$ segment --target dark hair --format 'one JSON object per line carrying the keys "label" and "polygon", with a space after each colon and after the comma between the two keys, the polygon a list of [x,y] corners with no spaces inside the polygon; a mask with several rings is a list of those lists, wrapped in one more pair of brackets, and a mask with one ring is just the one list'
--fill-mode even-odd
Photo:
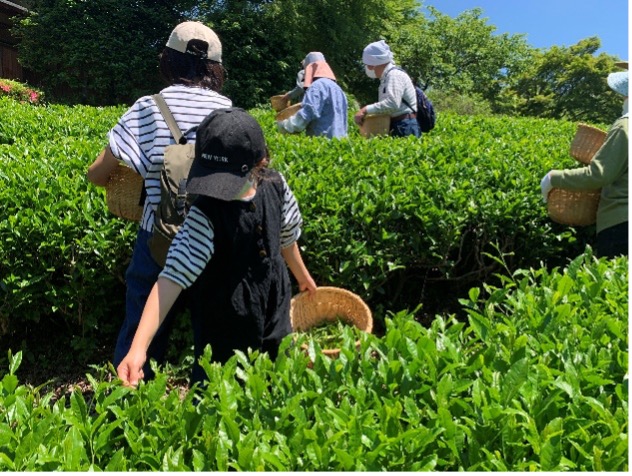
{"label": "dark hair", "polygon": [[264,180],[270,180],[271,178],[267,170],[269,167],[271,159],[268,147],[266,146],[266,152],[265,156],[260,159],[255,166],[251,171],[251,177],[254,183],[257,184],[261,183]]}
{"label": "dark hair", "polygon": [[203,59],[195,55],[180,52],[166,46],[160,56],[160,73],[162,77],[169,85],[178,84],[207,88],[220,93],[224,85],[226,74],[225,69],[221,63],[211,60]]}

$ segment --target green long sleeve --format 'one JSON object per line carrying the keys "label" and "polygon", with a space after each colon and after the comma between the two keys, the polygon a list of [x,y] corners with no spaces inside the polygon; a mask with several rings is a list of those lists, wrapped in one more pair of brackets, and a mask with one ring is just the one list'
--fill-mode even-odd
{"label": "green long sleeve", "polygon": [[628,118],[625,116],[618,119],[609,129],[605,142],[592,159],[589,165],[572,169],[560,170],[554,170],[550,172],[551,183],[552,187],[573,190],[602,190],[597,216],[597,232],[615,225],[628,221]]}

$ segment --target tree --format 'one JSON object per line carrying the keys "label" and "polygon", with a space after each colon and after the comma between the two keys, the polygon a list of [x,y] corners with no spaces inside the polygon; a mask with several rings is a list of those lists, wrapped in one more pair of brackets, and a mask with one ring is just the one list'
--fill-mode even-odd
{"label": "tree", "polygon": [[394,29],[392,41],[400,62],[422,87],[429,87],[446,93],[451,92],[461,95],[477,95],[493,103],[500,90],[506,85],[511,75],[523,68],[529,55],[530,49],[522,35],[495,34],[496,27],[487,23],[487,18],[482,18],[482,11],[479,7],[466,11],[454,18],[443,14],[433,7],[429,7],[431,18],[417,18],[417,25],[410,25],[406,28]]}
{"label": "tree", "polygon": [[196,3],[190,0],[168,1],[133,0],[128,2],[116,0],[35,0],[30,14],[19,23],[14,31],[21,40],[18,49],[20,62],[41,78],[38,86],[46,91],[47,97],[67,102],[94,105],[129,103],[141,95],[153,92],[162,85],[158,71],[159,55],[172,29]]}
{"label": "tree", "polygon": [[534,53],[530,66],[514,78],[514,85],[505,91],[504,95],[513,97],[517,112],[523,115],[554,118],[595,123],[610,123],[621,114],[621,97],[607,86],[606,78],[609,73],[616,70],[614,63],[618,58],[603,53],[595,57],[595,52],[601,47],[600,41],[596,36],[579,41],[576,45],[568,47],[555,47]]}
{"label": "tree", "polygon": [[369,91],[374,100],[376,86],[364,77],[361,60],[362,49],[369,43],[384,37],[391,28],[404,24],[419,15],[417,0],[278,0],[272,1],[224,0],[218,1],[199,2],[195,12],[196,18],[207,23],[216,31],[222,42],[224,50],[224,60],[229,76],[225,92],[238,105],[248,108],[268,101],[268,97],[293,88],[300,61],[311,51],[321,51],[327,59],[343,88],[356,94]]}

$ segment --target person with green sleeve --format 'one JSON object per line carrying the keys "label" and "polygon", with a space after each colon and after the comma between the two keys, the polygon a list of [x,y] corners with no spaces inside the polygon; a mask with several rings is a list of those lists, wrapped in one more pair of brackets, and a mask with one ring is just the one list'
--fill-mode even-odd
{"label": "person with green sleeve", "polygon": [[610,73],[607,79],[610,88],[624,97],[623,113],[609,128],[604,144],[595,154],[587,166],[573,169],[559,170],[552,170],[545,175],[541,182],[541,190],[545,203],[552,188],[575,190],[601,190],[601,194],[596,219],[596,256],[610,258],[628,254],[628,71]]}

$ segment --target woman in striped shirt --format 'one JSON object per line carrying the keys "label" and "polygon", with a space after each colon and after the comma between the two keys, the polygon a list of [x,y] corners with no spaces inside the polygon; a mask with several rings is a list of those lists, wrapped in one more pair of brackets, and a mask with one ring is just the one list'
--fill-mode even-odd
{"label": "woman in striped shirt", "polygon": [[[126,273],[126,313],[118,336],[114,354],[114,366],[118,365],[129,349],[146,301],[161,269],[151,256],[147,242],[151,238],[156,208],[160,201],[160,175],[165,147],[174,143],[171,133],[154,100],[149,95],[138,99],[108,133],[109,143],[88,170],[88,180],[99,186],[106,186],[110,175],[121,162],[133,169],[143,177],[146,195],[143,212],[131,261]],[[160,92],[174,116],[180,129],[188,140],[194,140],[197,126],[211,111],[232,106],[232,101],[220,94],[224,82],[225,71],[221,61],[222,47],[217,35],[209,28],[198,22],[183,22],[173,30],[161,55],[160,64],[161,77],[170,85]],[[159,362],[163,361],[167,346],[169,325],[164,325],[149,351],[149,356]],[[145,368],[145,378],[153,377],[148,363]],[[168,322],[173,320],[175,311],[168,316]]]}
{"label": "woman in striped shirt", "polygon": [[171,307],[184,289],[190,289],[189,299],[194,332],[195,360],[191,383],[202,383],[206,376],[198,361],[206,345],[210,345],[214,361],[225,362],[238,350],[246,352],[249,348],[268,352],[272,358],[276,357],[281,340],[291,332],[289,313],[291,294],[288,266],[302,291],[315,292],[316,284],[303,263],[297,243],[300,234],[302,219],[295,197],[281,174],[267,167],[267,149],[261,128],[255,119],[242,109],[232,108],[212,112],[198,127],[195,158],[188,179],[187,192],[196,194],[197,198],[170,247],[166,264],[151,292],[129,352],[117,368],[118,376],[129,385],[136,385],[142,377],[148,349]]}

